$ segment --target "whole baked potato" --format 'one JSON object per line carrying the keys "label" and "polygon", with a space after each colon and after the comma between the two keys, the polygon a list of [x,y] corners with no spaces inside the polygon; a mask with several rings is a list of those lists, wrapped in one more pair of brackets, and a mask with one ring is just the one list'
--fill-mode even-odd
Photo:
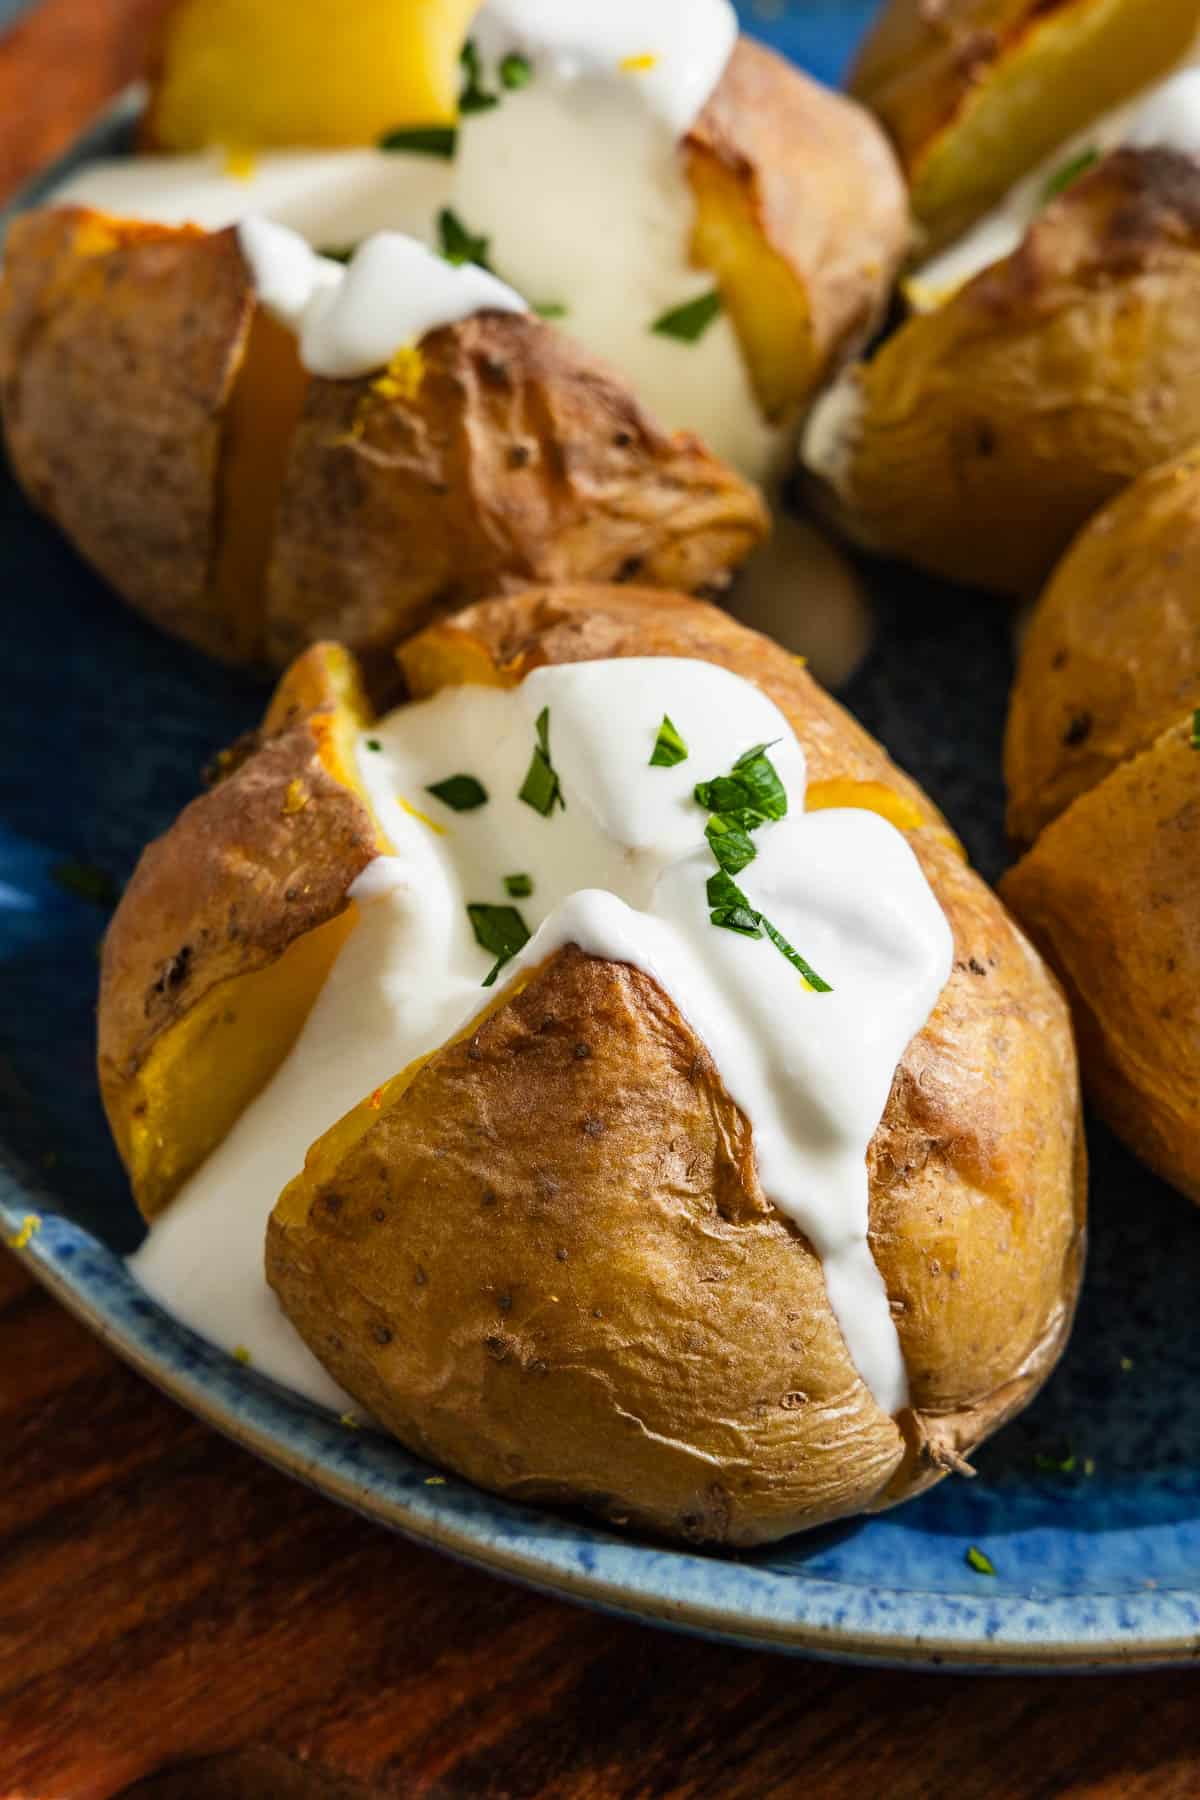
{"label": "whole baked potato", "polygon": [[1122,1137],[1159,1173],[1200,1202],[1200,898],[1196,882],[1200,791],[1200,458],[1192,452],[1142,477],[1090,523],[1057,570],[1031,621],[1013,694],[1006,745],[1010,832],[1019,843],[1032,846],[1001,884],[1005,897],[1064,980],[1074,1010],[1085,1078],[1098,1107]]}
{"label": "whole baked potato", "polygon": [[828,508],[858,543],[960,581],[1010,594],[1035,593],[1078,530],[1097,508],[1143,471],[1191,446],[1200,431],[1200,162],[1173,150],[1125,148],[1106,157],[1044,208],[1015,252],[984,270],[933,310],[911,317],[865,362],[851,369],[819,402],[808,423],[804,454]]}
{"label": "whole baked potato", "polygon": [[[266,1273],[290,1321],[339,1384],[407,1445],[495,1491],[531,1500],[581,1503],[614,1522],[696,1542],[742,1547],[905,1498],[941,1476],[1032,1396],[1058,1358],[1071,1323],[1083,1255],[1084,1158],[1072,1037],[1060,991],[921,792],[790,656],[707,605],[668,593],[584,586],[537,590],[474,605],[409,640],[400,656],[411,705],[495,689],[519,699],[524,682],[575,665],[630,659],[629,676],[654,683],[653,658],[692,659],[738,676],[782,710],[807,759],[807,811],[869,809],[902,832],[953,932],[953,968],[929,1019],[904,1050],[867,1157],[870,1241],[907,1373],[909,1401],[891,1416],[852,1361],[810,1240],[763,1192],[751,1119],[730,1096],[709,1047],[650,973],[568,942],[477,1001],[466,1026],[375,1086],[317,1141],[270,1213]],[[321,999],[305,1025],[264,1000],[261,969],[286,988],[286,962],[323,931],[363,932],[370,909],[362,885],[389,862],[389,847],[349,759],[327,749],[357,727],[362,755],[379,746],[388,721],[367,725],[343,655],[316,646],[287,677],[258,744],[239,749],[221,780],[147,853],[112,924],[104,960],[99,1036],[107,1106],[124,1150],[146,1008],[158,1008],[160,1068],[172,1038],[229,998],[233,1034],[266,1035],[273,1059],[320,1057]],[[530,797],[527,830],[582,829],[575,802],[555,815],[561,724],[541,717],[534,759],[547,809]],[[196,1150],[159,1142],[167,1176],[142,1165],[139,1200],[161,1208]],[[216,1110],[254,1120],[246,1064]],[[180,1062],[172,1117],[186,1121],[195,1102]],[[408,796],[398,804],[437,832],[459,829],[448,812],[426,818]],[[179,1193],[149,1240],[195,1203]],[[276,1192],[238,1198],[265,1218]]]}
{"label": "whole baked potato", "polygon": [[721,586],[767,531],[760,495],[688,433],[665,434],[611,369],[534,314],[485,312],[431,333],[394,368],[343,381],[308,375],[293,336],[260,306],[237,234],[131,223],[72,207],[27,212],[10,226],[0,286],[0,406],[11,467],[24,490],[127,601],[170,632],[226,660],[285,662],[314,639],[334,636],[373,661],[440,608],[534,580],[633,579],[687,589]]}
{"label": "whole baked potato", "polygon": [[874,110],[891,133],[910,183],[913,210],[930,243],[941,244],[967,226],[1063,140],[1177,64],[1200,29],[1199,0],[978,0],[885,0],[858,54],[849,82],[850,91]]}

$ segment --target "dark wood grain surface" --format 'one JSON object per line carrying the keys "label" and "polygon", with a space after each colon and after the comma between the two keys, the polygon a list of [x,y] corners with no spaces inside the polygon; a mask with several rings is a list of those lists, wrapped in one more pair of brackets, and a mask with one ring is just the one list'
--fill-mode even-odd
{"label": "dark wood grain surface", "polygon": [[[673,1638],[533,1596],[413,1547],[312,1496],[209,1432],[126,1370],[32,1283],[16,1259],[0,1251],[0,1795],[6,1800],[103,1800],[120,1793],[156,1800],[345,1800],[397,1795],[608,1800],[609,1796],[815,1796],[837,1800],[1089,1796],[1200,1797],[1200,1677],[1183,1669],[1160,1675],[1048,1680],[915,1676],[841,1670]],[[102,101],[134,73],[163,0],[46,0],[0,40],[0,195],[67,143]]]}

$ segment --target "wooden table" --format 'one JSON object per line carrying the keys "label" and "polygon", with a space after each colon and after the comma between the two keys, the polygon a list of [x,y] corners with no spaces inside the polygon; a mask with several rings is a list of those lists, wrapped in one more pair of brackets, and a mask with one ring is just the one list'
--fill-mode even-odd
{"label": "wooden table", "polygon": [[[844,1671],[670,1637],[535,1597],[410,1546],[307,1493],[204,1429],[124,1369],[0,1252],[0,1796],[7,1800],[94,1800],[124,1792],[148,1800],[340,1800],[363,1796],[746,1796],[801,1793],[849,1800],[1060,1796],[1200,1796],[1200,1685],[1194,1674],[1049,1680],[911,1676]],[[0,42],[0,193],[63,146],[96,107],[134,72],[161,0],[48,0]]]}

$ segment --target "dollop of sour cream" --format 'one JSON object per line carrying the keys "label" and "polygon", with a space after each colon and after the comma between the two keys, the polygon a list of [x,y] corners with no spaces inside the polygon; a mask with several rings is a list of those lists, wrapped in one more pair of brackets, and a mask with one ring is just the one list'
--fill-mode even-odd
{"label": "dollop of sour cream", "polygon": [[398,349],[417,342],[430,331],[463,320],[485,309],[526,312],[525,302],[511,288],[474,264],[453,265],[415,240],[396,232],[379,232],[360,246],[346,265],[315,253],[299,234],[262,218],[250,217],[238,226],[239,243],[262,305],[298,336],[301,361],[312,374],[337,379],[365,375],[386,367]]}
{"label": "dollop of sour cream", "polygon": [[1058,180],[1089,159],[1104,156],[1120,147],[1173,149],[1187,156],[1200,157],[1200,69],[1195,66],[1199,51],[1193,47],[1184,66],[1095,120],[1060,146],[1010,190],[1001,202],[947,249],[923,264],[905,283],[905,296],[915,311],[933,311],[976,275],[1014,252],[1052,193]]}
{"label": "dollop of sour cream", "polygon": [[[608,660],[535,670],[514,690],[456,687],[392,713],[358,741],[358,768],[392,850],[369,867],[353,889],[360,915],[297,1043],[278,1073],[154,1227],[131,1266],[154,1297],[215,1343],[248,1351],[254,1367],[327,1406],[348,1404],[280,1311],[262,1276],[263,1238],[269,1210],[317,1137],[376,1087],[462,1030],[494,994],[481,986],[497,958],[477,941],[467,906],[516,907],[531,939],[499,975],[500,986],[565,945],[642,969],[666,991],[708,1049],[728,1091],[751,1123],[763,1192],[803,1231],[822,1261],[828,1295],[855,1364],[881,1406],[893,1414],[906,1403],[906,1375],[886,1292],[869,1247],[866,1155],[906,1045],[926,1022],[952,967],[952,932],[905,838],[876,814],[857,810],[804,811],[805,757],[785,717],[753,684],[706,662],[658,658]],[[763,743],[788,797],[787,815],[754,831],[755,858],[735,878],[747,900],[829,986],[817,992],[767,935],[752,939],[713,923],[706,884],[717,868],[693,790]],[[543,814],[520,798],[542,718],[565,805]],[[428,790],[464,773],[483,785],[487,802],[459,812]],[[666,768],[649,762],[665,714],[687,747],[686,759]]]}

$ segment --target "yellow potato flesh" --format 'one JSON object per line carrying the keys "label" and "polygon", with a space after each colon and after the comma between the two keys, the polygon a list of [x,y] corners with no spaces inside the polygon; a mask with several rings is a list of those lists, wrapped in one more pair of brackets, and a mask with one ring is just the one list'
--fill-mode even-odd
{"label": "yellow potato flesh", "polygon": [[150,135],[158,148],[183,152],[218,144],[243,151],[272,146],[369,144],[397,126],[451,122],[456,116],[461,45],[479,0],[357,0],[353,8],[338,0],[183,0],[169,20],[159,85],[151,108]]}

